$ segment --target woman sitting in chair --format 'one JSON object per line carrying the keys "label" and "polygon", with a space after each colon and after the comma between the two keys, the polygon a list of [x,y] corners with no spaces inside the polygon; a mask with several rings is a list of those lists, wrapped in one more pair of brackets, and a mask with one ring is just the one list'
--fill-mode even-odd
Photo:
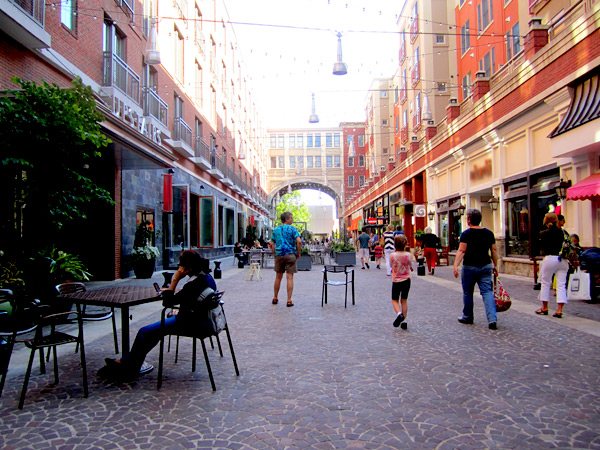
{"label": "woman sitting in chair", "polygon": [[[166,318],[163,328],[160,321],[139,329],[130,352],[119,360],[105,358],[106,366],[99,371],[99,375],[116,378],[129,378],[144,374],[153,370],[153,366],[144,362],[146,356],[160,341],[163,336],[177,334],[179,330],[186,330],[188,326],[196,327],[200,325],[193,317],[191,309],[200,295],[207,287],[216,291],[217,287],[213,278],[210,274],[209,260],[203,258],[194,251],[188,250],[181,253],[178,269],[174,275],[170,286],[162,292],[163,306],[170,307],[178,304],[181,306],[179,314]],[[179,292],[175,293],[178,283],[186,276],[190,276],[189,280]]]}

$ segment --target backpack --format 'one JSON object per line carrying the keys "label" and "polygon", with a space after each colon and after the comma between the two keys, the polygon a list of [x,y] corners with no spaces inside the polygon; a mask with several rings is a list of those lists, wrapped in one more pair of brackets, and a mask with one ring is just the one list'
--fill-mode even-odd
{"label": "backpack", "polygon": [[193,313],[198,313],[204,311],[208,311],[218,306],[218,300],[216,303],[211,296],[215,291],[211,288],[207,286],[194,301],[191,301],[185,305],[185,309]]}
{"label": "backpack", "polygon": [[225,329],[226,325],[226,321],[222,307],[219,303],[216,307],[208,311],[208,316],[210,324],[211,330],[214,334],[218,334],[221,331]]}

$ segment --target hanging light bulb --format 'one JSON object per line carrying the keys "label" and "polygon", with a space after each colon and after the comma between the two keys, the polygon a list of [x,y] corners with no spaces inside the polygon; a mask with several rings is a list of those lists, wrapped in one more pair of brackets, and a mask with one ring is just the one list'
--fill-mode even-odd
{"label": "hanging light bulb", "polygon": [[312,113],[309,118],[309,123],[318,123],[319,121],[319,119],[315,111],[315,96],[313,92],[312,94]]}
{"label": "hanging light bulb", "polygon": [[338,41],[337,61],[338,62],[334,63],[333,70],[333,74],[336,75],[343,75],[347,74],[347,68],[346,64],[342,61],[342,49],[341,38],[342,34],[339,32],[337,33]]}
{"label": "hanging light bulb", "polygon": [[156,65],[161,63],[160,53],[157,47],[156,23],[156,19],[152,18],[151,21],[151,25],[146,47],[144,58],[146,64],[151,65]]}

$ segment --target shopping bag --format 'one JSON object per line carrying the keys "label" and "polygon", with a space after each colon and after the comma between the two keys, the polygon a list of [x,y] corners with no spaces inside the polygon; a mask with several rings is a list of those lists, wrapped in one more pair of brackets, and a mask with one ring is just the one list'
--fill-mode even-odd
{"label": "shopping bag", "polygon": [[590,289],[590,276],[588,272],[583,272],[577,268],[575,272],[571,274],[567,287],[567,301],[576,300],[591,300]]}
{"label": "shopping bag", "polygon": [[502,312],[507,311],[511,307],[512,303],[510,297],[504,288],[499,278],[496,279],[494,286],[494,295],[496,307],[497,312]]}

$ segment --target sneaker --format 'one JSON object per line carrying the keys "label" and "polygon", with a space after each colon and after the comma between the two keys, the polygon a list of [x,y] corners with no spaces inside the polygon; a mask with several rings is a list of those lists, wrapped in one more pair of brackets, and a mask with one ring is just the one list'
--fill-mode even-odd
{"label": "sneaker", "polygon": [[401,329],[406,330],[407,330],[407,322],[405,321],[400,324]]}
{"label": "sneaker", "polygon": [[436,269],[432,268],[431,273],[431,275],[434,275],[435,270]]}
{"label": "sneaker", "polygon": [[396,318],[393,323],[394,328],[395,327],[397,327],[405,320],[405,316],[401,313],[398,313],[397,317]]}
{"label": "sneaker", "polygon": [[370,267],[368,263],[365,263],[367,269],[370,269]]}
{"label": "sneaker", "polygon": [[497,330],[497,324],[496,322],[492,322],[490,323],[489,324],[489,329],[492,330]]}
{"label": "sneaker", "polygon": [[140,368],[139,371],[139,375],[143,375],[148,373],[154,370],[154,366],[145,362],[144,362]]}
{"label": "sneaker", "polygon": [[459,322],[463,324],[473,324],[473,319],[471,316],[470,318],[465,316],[459,316],[458,319]]}
{"label": "sneaker", "polygon": [[360,268],[363,270],[365,270],[365,267]]}

